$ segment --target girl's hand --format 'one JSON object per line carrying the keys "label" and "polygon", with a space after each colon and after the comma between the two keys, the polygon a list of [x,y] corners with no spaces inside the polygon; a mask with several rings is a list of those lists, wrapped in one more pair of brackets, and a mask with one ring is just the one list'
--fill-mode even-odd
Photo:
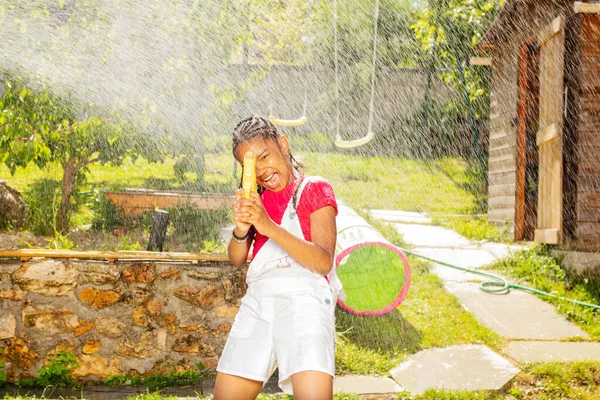
{"label": "girl's hand", "polygon": [[237,189],[235,192],[236,199],[232,206],[233,212],[233,217],[235,225],[235,231],[238,236],[245,236],[249,230],[252,224],[247,222],[248,214],[242,211],[242,207],[247,200],[243,198],[244,190],[242,189]]}
{"label": "girl's hand", "polygon": [[[251,199],[244,199],[241,195],[234,205],[234,217],[237,227],[238,223],[249,228],[250,225],[254,225],[255,229],[260,233],[266,236],[269,229],[274,223],[267,213],[260,197],[257,193],[251,193]],[[238,191],[236,191],[236,199],[238,195]],[[243,193],[240,188],[241,194]],[[240,231],[242,227],[240,226]]]}

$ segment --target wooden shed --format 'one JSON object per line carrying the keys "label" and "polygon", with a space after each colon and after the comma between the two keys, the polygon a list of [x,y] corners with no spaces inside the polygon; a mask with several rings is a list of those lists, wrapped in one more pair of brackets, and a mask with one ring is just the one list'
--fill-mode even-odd
{"label": "wooden shed", "polygon": [[600,1],[577,2],[561,0],[506,0],[498,16],[478,44],[478,50],[487,52],[492,60],[484,63],[480,57],[477,64],[492,65],[491,84],[489,158],[488,220],[508,224],[516,240],[534,240],[543,243],[559,244],[568,249],[600,250]]}

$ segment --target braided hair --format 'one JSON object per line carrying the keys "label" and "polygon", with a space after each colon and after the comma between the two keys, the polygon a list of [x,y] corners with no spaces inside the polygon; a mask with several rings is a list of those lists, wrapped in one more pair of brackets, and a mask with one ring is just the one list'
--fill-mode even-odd
{"label": "braided hair", "polygon": [[[272,122],[262,116],[252,115],[241,120],[234,129],[233,133],[232,148],[234,156],[239,145],[244,142],[256,137],[261,137],[268,140],[272,140],[278,143],[282,134]],[[297,191],[304,177],[304,170],[305,166],[294,158],[290,150],[288,151],[290,163],[295,174],[299,175],[299,180],[294,189],[293,194],[293,204],[295,210],[297,206]],[[257,186],[259,194],[263,193],[265,189],[259,185]],[[240,179],[240,189],[242,186]]]}

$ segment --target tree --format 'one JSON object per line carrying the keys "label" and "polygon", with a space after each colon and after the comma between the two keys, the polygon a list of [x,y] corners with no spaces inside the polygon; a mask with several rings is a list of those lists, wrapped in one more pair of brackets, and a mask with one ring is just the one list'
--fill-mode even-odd
{"label": "tree", "polygon": [[52,94],[46,89],[32,89],[20,82],[12,79],[7,79],[5,83],[5,93],[0,99],[0,109],[4,111],[0,116],[0,159],[14,175],[17,167],[25,167],[31,161],[41,168],[50,163],[59,162],[63,169],[62,182],[62,192],[55,229],[62,234],[68,230],[70,205],[74,191],[81,178],[88,170],[88,166],[93,163],[112,163],[119,164],[130,151],[129,134],[125,124],[108,122],[95,116],[76,116],[71,105],[64,99]]}

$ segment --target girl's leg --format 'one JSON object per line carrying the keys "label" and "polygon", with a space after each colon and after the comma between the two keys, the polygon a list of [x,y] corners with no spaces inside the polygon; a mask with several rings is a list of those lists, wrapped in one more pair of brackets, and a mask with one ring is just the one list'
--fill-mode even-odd
{"label": "girl's leg", "polygon": [[216,400],[255,400],[262,389],[263,385],[263,382],[253,380],[233,375],[218,372],[216,378],[214,398]]}
{"label": "girl's leg", "polygon": [[331,400],[333,396],[333,377],[327,373],[316,371],[304,371],[296,373],[291,376],[294,396],[294,400]]}

